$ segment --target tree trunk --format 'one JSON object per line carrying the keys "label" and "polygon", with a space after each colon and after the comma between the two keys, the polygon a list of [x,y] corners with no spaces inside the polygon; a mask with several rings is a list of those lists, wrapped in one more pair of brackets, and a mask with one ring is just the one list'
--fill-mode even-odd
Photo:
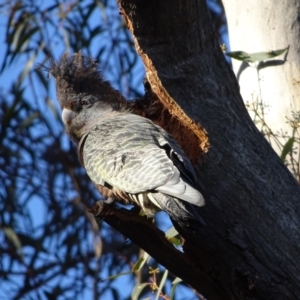
{"label": "tree trunk", "polygon": [[[259,75],[254,67],[249,67],[244,69],[245,64],[236,60],[232,60],[234,70],[237,75],[243,99],[248,102],[261,103],[264,107],[264,112],[263,116],[266,122],[274,134],[278,132],[286,132],[288,136],[292,136],[293,129],[287,122],[287,118],[292,119],[292,112],[300,111],[300,35],[299,0],[279,1],[267,0],[259,2],[251,0],[241,1],[223,0],[227,16],[231,51],[244,51],[249,53],[281,49],[290,46],[289,50],[286,56],[286,61],[284,55],[278,58],[273,58],[273,64],[265,64],[259,70]],[[290,169],[300,182],[299,165],[299,157],[295,154],[291,154],[298,159],[296,164],[290,165]],[[279,155],[282,150],[282,146],[277,145],[273,137],[269,140]],[[299,143],[294,143],[295,148],[299,151]],[[280,138],[279,139],[283,145],[287,139]],[[258,122],[258,128],[262,128],[262,123]]]}
{"label": "tree trunk", "polygon": [[[193,262],[196,277],[197,270],[201,270],[225,291],[224,296],[210,296],[204,293],[208,299],[227,299],[225,292],[232,299],[298,299],[300,294],[300,267],[299,263],[300,245],[300,219],[297,213],[300,209],[300,186],[252,122],[246,110],[239,92],[238,84],[220,49],[217,38],[213,31],[211,21],[205,0],[192,1],[170,0],[119,0],[120,9],[134,37],[136,48],[144,61],[147,77],[152,89],[164,106],[168,108],[173,116],[183,121],[184,126],[188,126],[190,119],[201,124],[208,132],[211,146],[202,163],[196,165],[199,185],[208,203],[198,211],[208,225],[201,228],[196,236],[182,233],[185,239],[184,250],[186,259]],[[164,258],[158,261],[164,265]],[[198,130],[192,126],[189,130]],[[130,230],[126,234],[130,239]],[[171,260],[167,252],[166,259]],[[134,239],[140,245],[139,239]]]}

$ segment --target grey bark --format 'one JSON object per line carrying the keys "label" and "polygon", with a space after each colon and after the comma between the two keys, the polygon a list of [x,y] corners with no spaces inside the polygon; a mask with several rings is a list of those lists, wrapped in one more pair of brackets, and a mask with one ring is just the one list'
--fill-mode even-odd
{"label": "grey bark", "polygon": [[199,259],[195,268],[201,269],[224,289],[232,299],[299,299],[300,293],[300,230],[300,218],[298,214],[300,210],[300,186],[252,122],[244,106],[235,77],[220,49],[217,38],[213,30],[205,0],[192,1],[170,0],[160,1],[120,0],[119,5],[134,36],[136,46],[145,63],[148,80],[154,91],[160,90],[156,86],[161,85],[170,97],[175,100],[189,117],[204,126],[209,135],[211,146],[203,162],[196,166],[199,184],[208,204],[198,211],[208,225],[201,228],[197,237],[187,237],[185,249],[187,256]]}

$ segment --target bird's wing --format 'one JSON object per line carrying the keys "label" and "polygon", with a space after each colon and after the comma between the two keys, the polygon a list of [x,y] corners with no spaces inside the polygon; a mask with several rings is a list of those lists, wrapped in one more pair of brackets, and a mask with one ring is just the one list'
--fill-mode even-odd
{"label": "bird's wing", "polygon": [[172,178],[174,171],[174,167],[172,162],[166,154],[164,149],[159,148],[156,142],[154,141],[149,128],[145,128],[144,124],[138,123],[134,120],[120,116],[100,123],[91,130],[84,143],[83,154],[84,164],[88,174],[95,183],[103,180],[111,185],[120,189],[128,193],[137,193],[154,189],[159,186],[163,185]]}
{"label": "bird's wing", "polygon": [[159,139],[159,142],[160,146],[166,150],[167,154],[174,164],[179,170],[181,174],[185,181],[192,185],[195,184],[196,180],[196,175],[193,167],[190,161],[186,156],[182,149],[180,147],[175,141],[172,136],[168,136],[167,138],[168,139],[164,138]]}
{"label": "bird's wing", "polygon": [[166,150],[159,144],[163,143],[158,139],[163,139],[161,129],[148,120],[135,115],[126,114],[112,119],[107,119],[94,127],[86,137],[83,147],[83,158],[85,167],[90,178],[96,183],[105,182],[125,192],[134,194],[152,190],[160,191],[187,201],[197,205],[203,205],[203,198],[201,194],[186,183],[181,179],[179,171],[168,156]]}

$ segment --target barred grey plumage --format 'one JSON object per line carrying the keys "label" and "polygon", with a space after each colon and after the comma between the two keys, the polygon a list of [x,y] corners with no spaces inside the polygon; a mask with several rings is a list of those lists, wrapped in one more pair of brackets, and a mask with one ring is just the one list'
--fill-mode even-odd
{"label": "barred grey plumage", "polygon": [[200,192],[193,187],[196,177],[193,167],[181,148],[167,132],[146,118],[133,114],[126,109],[126,100],[107,83],[103,81],[96,64],[93,60],[79,53],[72,56],[64,55],[58,64],[53,63],[49,71],[56,79],[57,96],[62,108],[62,117],[69,135],[78,145],[78,154],[89,176],[101,192],[105,192],[108,197],[139,205],[146,215],[152,217],[157,210],[165,210],[173,220],[180,223],[186,220],[195,220],[201,222],[201,218],[192,206],[204,206],[204,200]]}

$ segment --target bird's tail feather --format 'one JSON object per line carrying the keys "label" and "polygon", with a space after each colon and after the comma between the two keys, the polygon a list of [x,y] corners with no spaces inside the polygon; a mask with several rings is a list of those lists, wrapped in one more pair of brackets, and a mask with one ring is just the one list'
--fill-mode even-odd
{"label": "bird's tail feather", "polygon": [[148,196],[153,203],[157,203],[160,208],[164,211],[170,216],[172,221],[174,221],[186,229],[190,229],[192,231],[197,231],[197,228],[201,226],[206,225],[205,221],[202,218],[196,211],[192,204],[187,202],[165,194],[157,192],[158,193],[149,193]]}

